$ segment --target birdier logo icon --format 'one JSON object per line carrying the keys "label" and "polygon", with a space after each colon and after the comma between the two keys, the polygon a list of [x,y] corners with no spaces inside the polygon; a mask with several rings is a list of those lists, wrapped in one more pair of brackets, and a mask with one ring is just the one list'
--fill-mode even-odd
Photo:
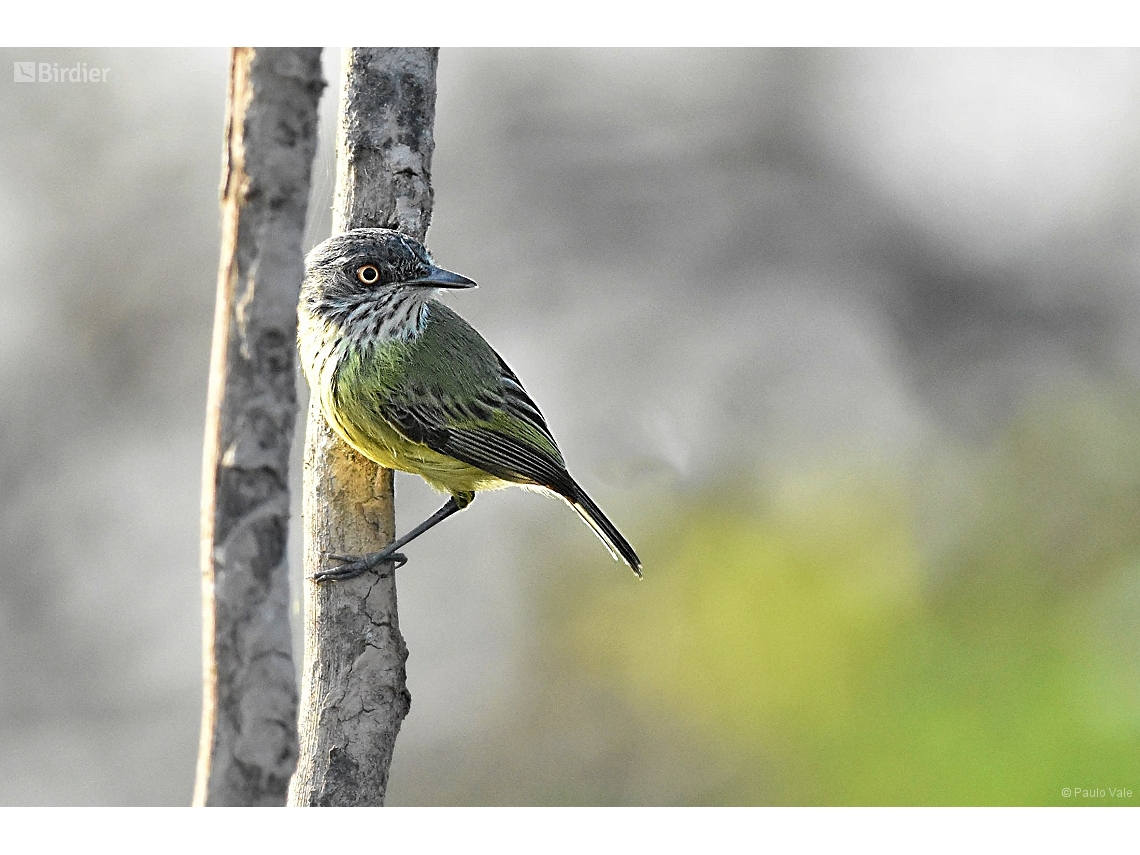
{"label": "birdier logo icon", "polygon": [[88,66],[87,62],[77,62],[69,66],[62,66],[58,63],[26,61],[15,61],[13,68],[13,82],[24,83],[86,84],[108,82],[110,69]]}

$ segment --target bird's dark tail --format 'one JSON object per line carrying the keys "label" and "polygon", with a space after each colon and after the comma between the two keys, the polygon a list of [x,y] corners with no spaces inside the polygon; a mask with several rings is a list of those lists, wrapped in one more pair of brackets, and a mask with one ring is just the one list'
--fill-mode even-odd
{"label": "bird's dark tail", "polygon": [[613,524],[580,486],[575,483],[573,493],[563,496],[605,544],[615,559],[625,562],[638,577],[642,577],[641,562],[633,548]]}

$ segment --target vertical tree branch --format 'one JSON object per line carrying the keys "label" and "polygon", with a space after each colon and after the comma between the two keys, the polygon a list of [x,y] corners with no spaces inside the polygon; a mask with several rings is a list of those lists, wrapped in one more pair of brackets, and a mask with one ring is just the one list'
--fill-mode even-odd
{"label": "vertical tree branch", "polygon": [[[382,805],[396,737],[410,706],[405,669],[407,649],[399,629],[394,576],[369,575],[327,585],[307,584],[305,657],[302,683],[301,754],[290,790],[290,805]],[[337,186],[333,223],[334,234],[360,227],[392,227],[423,240],[430,221],[432,200],[430,181],[438,49],[351,48],[346,51],[338,132]],[[395,528],[391,471],[377,468],[335,437],[314,405],[309,408],[304,468],[305,576],[323,567],[325,553],[360,554],[376,551],[393,541]]]}
{"label": "vertical tree branch", "polygon": [[297,754],[296,718],[297,694],[291,647],[286,542],[289,514],[288,461],[297,412],[294,362],[297,302],[303,271],[302,243],[323,83],[319,49],[240,48],[232,51],[222,181],[223,232],[209,385],[203,470],[202,549],[204,652],[203,716],[194,805],[283,805]]}

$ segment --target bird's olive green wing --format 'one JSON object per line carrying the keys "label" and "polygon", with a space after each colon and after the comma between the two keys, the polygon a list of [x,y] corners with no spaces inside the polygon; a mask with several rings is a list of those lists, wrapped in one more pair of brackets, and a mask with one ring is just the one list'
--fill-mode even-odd
{"label": "bird's olive green wing", "polygon": [[556,443],[540,411],[523,388],[516,375],[476,331],[442,304],[431,302],[429,321],[423,332],[404,352],[399,369],[374,400],[380,415],[407,438],[510,482],[541,485],[566,496],[576,489]]}

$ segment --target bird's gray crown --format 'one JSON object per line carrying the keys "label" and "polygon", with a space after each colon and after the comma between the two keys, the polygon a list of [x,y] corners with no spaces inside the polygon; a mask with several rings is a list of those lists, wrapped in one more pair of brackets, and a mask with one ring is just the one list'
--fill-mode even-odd
{"label": "bird's gray crown", "polygon": [[[333,284],[354,289],[373,288],[416,279],[428,274],[433,268],[432,257],[422,243],[395,230],[375,228],[359,228],[328,239],[311,250],[306,258],[306,280],[318,279],[326,288]],[[355,271],[363,264],[375,265],[379,274],[377,280],[365,286],[356,278]]]}

